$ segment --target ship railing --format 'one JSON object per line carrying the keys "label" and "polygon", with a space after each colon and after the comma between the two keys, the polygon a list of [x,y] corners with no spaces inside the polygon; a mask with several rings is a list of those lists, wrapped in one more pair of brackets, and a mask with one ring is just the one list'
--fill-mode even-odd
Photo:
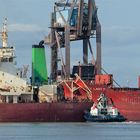
{"label": "ship railing", "polygon": [[114,90],[124,91],[122,90],[127,91],[140,91],[140,88],[136,88],[124,87],[120,88],[116,87],[111,88]]}

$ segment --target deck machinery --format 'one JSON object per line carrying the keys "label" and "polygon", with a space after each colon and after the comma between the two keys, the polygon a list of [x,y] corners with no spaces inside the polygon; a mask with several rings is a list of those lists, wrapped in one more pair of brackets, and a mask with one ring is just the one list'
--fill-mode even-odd
{"label": "deck machinery", "polygon": [[[55,82],[57,78],[57,77],[61,72],[61,77],[62,75],[64,79],[66,79],[70,78],[71,73],[70,72],[70,42],[73,41],[82,40],[83,42],[83,65],[87,65],[89,64],[88,59],[88,51],[89,49],[92,57],[92,64],[95,68],[95,73],[97,74],[101,74],[101,26],[99,20],[97,16],[97,8],[95,2],[95,0],[61,0],[54,3],[54,11],[52,12],[51,21],[51,31],[48,36],[44,38],[44,43],[49,45],[50,47],[51,45],[51,79]],[[92,37],[96,38],[96,60],[94,57],[92,48],[90,40]],[[63,58],[63,54],[61,50],[61,48],[65,48],[65,55],[64,53],[65,58]],[[61,70],[58,70],[58,65],[61,61]],[[59,57],[59,53],[60,55],[60,60]]]}

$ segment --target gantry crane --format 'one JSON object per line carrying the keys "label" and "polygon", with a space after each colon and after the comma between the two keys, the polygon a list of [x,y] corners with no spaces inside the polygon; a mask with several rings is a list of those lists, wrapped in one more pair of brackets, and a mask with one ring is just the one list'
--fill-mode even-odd
{"label": "gantry crane", "polygon": [[[65,78],[70,78],[70,41],[84,40],[83,41],[83,64],[86,65],[89,63],[88,60],[88,47],[90,51],[92,56],[92,63],[95,67],[96,71],[96,74],[101,74],[101,26],[99,20],[97,16],[97,8],[95,2],[95,0],[60,0],[54,3],[54,11],[52,12],[51,25],[51,31],[49,35],[44,39],[44,43],[50,45],[51,47],[51,77],[55,82],[58,72],[58,52],[59,52],[61,56],[62,72]],[[96,60],[95,57],[94,59],[93,52],[90,40],[91,36],[96,38]],[[61,48],[65,48],[65,60],[62,56]]]}

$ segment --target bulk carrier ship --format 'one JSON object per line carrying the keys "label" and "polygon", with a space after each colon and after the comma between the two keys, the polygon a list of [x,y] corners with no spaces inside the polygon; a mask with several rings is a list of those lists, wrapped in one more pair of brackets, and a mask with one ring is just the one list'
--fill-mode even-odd
{"label": "bulk carrier ship", "polygon": [[[93,102],[96,102],[100,95],[102,93],[112,100],[114,104],[122,115],[129,121],[140,121],[140,88],[123,88],[114,86],[114,82],[113,75],[109,74],[102,74],[101,53],[101,26],[97,14],[97,8],[94,0],[90,0],[86,1],[82,0],[76,0],[72,1],[59,1],[54,3],[54,10],[52,13],[50,32],[48,36],[37,45],[32,45],[32,69],[31,84],[29,85],[26,81],[26,69],[16,68],[14,61],[15,60],[14,47],[9,47],[7,41],[8,37],[7,32],[7,20],[5,20],[1,34],[2,36],[2,47],[0,51],[0,122],[81,122],[85,121],[84,116],[84,111],[92,106]],[[82,40],[83,44],[83,63],[79,62],[78,65],[73,66],[72,73],[70,70],[70,41]],[[48,77],[44,44],[50,46],[51,52],[51,73]],[[96,42],[96,60],[93,54],[93,51],[90,40],[91,38],[95,38]],[[88,49],[90,50],[92,62],[88,62]],[[65,58],[63,58],[63,54]]]}

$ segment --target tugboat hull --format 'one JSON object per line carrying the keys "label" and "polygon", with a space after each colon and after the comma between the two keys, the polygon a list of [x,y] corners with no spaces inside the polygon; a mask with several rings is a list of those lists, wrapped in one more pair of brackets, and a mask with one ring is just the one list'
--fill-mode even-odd
{"label": "tugboat hull", "polygon": [[91,122],[123,122],[127,120],[127,119],[122,116],[123,115],[113,116],[109,115],[95,116],[91,116],[89,112],[86,112],[84,116],[84,119],[85,117],[86,121]]}

